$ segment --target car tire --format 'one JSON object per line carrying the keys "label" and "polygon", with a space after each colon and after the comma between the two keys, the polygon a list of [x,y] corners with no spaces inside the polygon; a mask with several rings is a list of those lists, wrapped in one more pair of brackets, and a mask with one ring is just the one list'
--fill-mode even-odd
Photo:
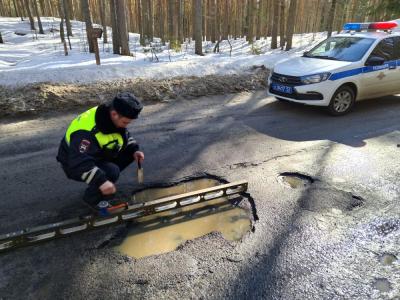
{"label": "car tire", "polygon": [[339,116],[344,115],[350,112],[352,109],[355,103],[355,93],[353,89],[349,86],[342,86],[336,91],[332,97],[332,98],[328,107],[328,111],[331,115],[335,116]]}

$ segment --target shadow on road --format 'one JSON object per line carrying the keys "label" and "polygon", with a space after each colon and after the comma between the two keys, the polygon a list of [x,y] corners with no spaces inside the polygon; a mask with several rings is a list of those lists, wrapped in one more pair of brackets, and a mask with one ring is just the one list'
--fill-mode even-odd
{"label": "shadow on road", "polygon": [[[279,139],[291,141],[303,141],[328,140],[354,147],[364,147],[367,139],[383,135],[400,129],[398,121],[398,111],[400,108],[400,96],[391,96],[383,98],[367,100],[356,103],[353,112],[347,115],[340,117],[329,116],[322,108],[318,107],[306,106],[293,103],[277,101],[273,101],[250,113],[244,122],[259,132]],[[260,122],[259,116],[266,116],[264,122]]]}

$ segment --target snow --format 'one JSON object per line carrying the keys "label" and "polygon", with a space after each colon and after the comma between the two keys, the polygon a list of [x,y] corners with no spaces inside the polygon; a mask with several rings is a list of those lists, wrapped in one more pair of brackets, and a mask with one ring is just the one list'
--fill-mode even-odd
{"label": "snow", "polygon": [[[212,53],[214,45],[209,42],[203,42],[203,49],[205,56],[194,55],[194,41],[183,43],[180,51],[168,50],[168,46],[156,46],[158,59],[152,59],[152,55],[148,48],[141,47],[139,43],[139,35],[135,33],[129,33],[131,56],[121,56],[112,54],[111,29],[108,28],[109,43],[103,44],[102,38],[98,40],[100,52],[101,65],[96,65],[94,54],[88,53],[84,23],[72,20],[73,32],[71,39],[71,49],[68,56],[64,56],[64,48],[60,41],[59,32],[51,29],[58,29],[60,20],[56,18],[48,17],[41,18],[45,35],[36,34],[30,30],[29,20],[22,21],[18,18],[0,17],[0,30],[5,44],[0,44],[0,85],[7,86],[21,86],[33,83],[43,82],[62,83],[85,83],[130,78],[144,78],[163,79],[178,76],[202,76],[214,74],[224,75],[240,73],[254,65],[264,65],[269,69],[276,63],[294,56],[299,56],[313,45],[326,37],[326,33],[308,34],[295,35],[293,41],[293,49],[287,52],[279,49],[274,50],[270,49],[271,38],[256,41],[253,46],[249,45],[245,39],[230,40],[232,47],[231,55],[228,41],[223,41],[220,46],[220,53]],[[27,34],[23,36],[14,33],[18,32]]]}

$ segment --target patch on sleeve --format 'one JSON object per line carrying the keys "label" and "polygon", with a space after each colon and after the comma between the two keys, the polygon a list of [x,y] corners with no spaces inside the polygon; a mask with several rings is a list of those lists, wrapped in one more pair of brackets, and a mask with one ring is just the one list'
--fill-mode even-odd
{"label": "patch on sleeve", "polygon": [[83,139],[80,144],[79,147],[79,152],[82,153],[86,153],[89,149],[90,143],[91,142],[85,139]]}

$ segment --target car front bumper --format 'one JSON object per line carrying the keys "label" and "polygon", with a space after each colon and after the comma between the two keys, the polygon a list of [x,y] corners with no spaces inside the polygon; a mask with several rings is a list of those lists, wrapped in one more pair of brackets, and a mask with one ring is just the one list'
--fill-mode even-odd
{"label": "car front bumper", "polygon": [[272,87],[272,83],[269,79],[268,86],[268,94],[285,100],[308,105],[321,106],[328,106],[334,91],[334,87],[332,85],[332,81],[326,81],[314,84],[305,85],[297,86],[291,86],[292,90],[292,93],[288,93],[281,91],[274,90]]}

